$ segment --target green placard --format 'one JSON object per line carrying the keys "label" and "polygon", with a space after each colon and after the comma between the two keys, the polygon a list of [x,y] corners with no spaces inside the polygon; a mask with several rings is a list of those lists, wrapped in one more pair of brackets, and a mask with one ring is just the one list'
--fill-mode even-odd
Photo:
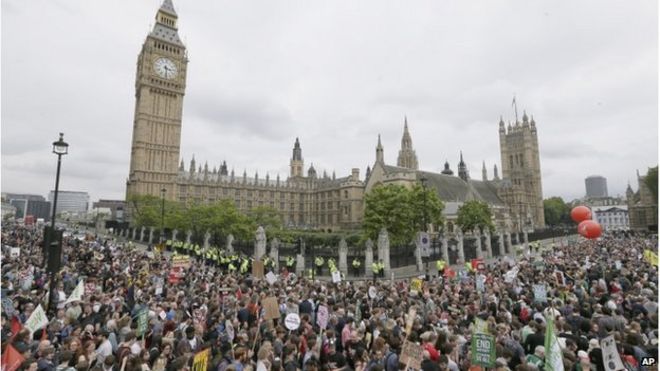
{"label": "green placard", "polygon": [[138,315],[138,316],[137,337],[142,336],[146,333],[148,324],[148,310],[146,309],[142,309]]}
{"label": "green placard", "polygon": [[472,335],[471,350],[471,361],[472,365],[480,365],[486,367],[494,367],[496,358],[495,349],[495,340],[494,336],[480,333],[476,333]]}

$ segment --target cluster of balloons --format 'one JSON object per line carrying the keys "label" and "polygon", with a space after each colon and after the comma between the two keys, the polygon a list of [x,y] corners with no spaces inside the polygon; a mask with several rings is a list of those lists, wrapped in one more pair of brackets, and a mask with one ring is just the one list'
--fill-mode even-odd
{"label": "cluster of balloons", "polygon": [[591,211],[588,207],[584,206],[577,206],[571,210],[571,218],[577,223],[579,223],[577,229],[579,234],[586,238],[590,239],[594,239],[600,237],[602,232],[602,229],[599,223],[591,219],[592,215]]}

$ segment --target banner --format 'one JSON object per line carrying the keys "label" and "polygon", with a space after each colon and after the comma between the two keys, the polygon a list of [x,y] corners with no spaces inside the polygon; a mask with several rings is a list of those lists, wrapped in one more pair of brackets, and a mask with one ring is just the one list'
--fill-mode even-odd
{"label": "banner", "polygon": [[417,370],[421,369],[421,366],[423,350],[421,346],[406,340],[403,345],[400,355],[399,362],[406,365],[406,370],[412,368]]}
{"label": "banner", "polygon": [[30,334],[33,334],[35,331],[40,329],[48,324],[48,320],[46,314],[42,307],[40,303],[37,308],[33,312],[23,326],[30,331]]}
{"label": "banner", "polygon": [[188,269],[191,265],[191,261],[189,256],[185,255],[175,255],[173,256],[172,257],[172,268],[177,268]]}
{"label": "banner", "polygon": [[21,365],[25,360],[21,353],[16,350],[10,343],[6,349],[2,356],[2,371],[14,371],[19,369]]}
{"label": "banner", "polygon": [[471,260],[470,264],[473,271],[479,270],[480,271],[486,270],[485,269],[486,267],[485,266],[484,259],[482,258],[478,258],[476,259],[471,259]]}
{"label": "banner", "polygon": [[545,364],[546,370],[560,371],[564,371],[563,357],[561,349],[556,335],[554,332],[554,322],[552,316],[546,318],[547,323],[546,328],[545,339],[544,343],[545,349]]}
{"label": "banner", "polygon": [[81,279],[69,297],[65,302],[65,304],[72,303],[70,302],[76,301],[80,301],[82,300],[82,296],[85,291],[85,287],[84,280]]}
{"label": "banner", "polygon": [[407,313],[406,324],[405,329],[406,335],[410,335],[414,321],[416,317],[416,309],[414,308],[410,308],[408,314]]}
{"label": "banner", "polygon": [[415,278],[411,280],[410,289],[410,294],[416,295],[423,290],[423,282],[420,278]]}
{"label": "banner", "polygon": [[317,316],[317,323],[321,329],[325,329],[327,328],[329,313],[328,315],[328,310],[326,306],[320,306],[318,307]]}
{"label": "banner", "polygon": [[210,349],[206,349],[202,351],[201,351],[196,354],[195,355],[193,361],[192,371],[206,371],[207,369],[210,353]]}
{"label": "banner", "polygon": [[489,334],[488,327],[488,322],[482,319],[477,317],[476,319],[475,317],[474,328],[474,333]]}
{"label": "banner", "polygon": [[564,274],[562,271],[555,270],[554,273],[555,278],[558,285],[562,286],[566,284]]}
{"label": "banner", "polygon": [[533,285],[534,299],[535,303],[536,302],[544,303],[547,302],[547,292],[545,284],[539,284],[537,285]]}
{"label": "banner", "polygon": [[493,336],[481,333],[476,333],[472,336],[471,343],[471,363],[474,365],[480,365],[486,367],[494,367],[496,358],[495,347],[495,339]]}
{"label": "banner", "polygon": [[602,356],[603,364],[606,370],[610,371],[625,370],[625,368],[620,358],[613,335],[610,335],[600,341],[602,352]]}
{"label": "banner", "polygon": [[262,302],[262,305],[264,309],[264,319],[266,320],[275,319],[279,319],[280,317],[279,307],[278,302],[276,297],[266,297]]}

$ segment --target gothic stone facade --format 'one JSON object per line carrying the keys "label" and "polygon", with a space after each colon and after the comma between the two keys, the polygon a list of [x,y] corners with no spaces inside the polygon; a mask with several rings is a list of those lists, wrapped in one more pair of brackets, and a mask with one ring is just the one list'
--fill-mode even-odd
{"label": "gothic stone facade", "polygon": [[482,181],[470,179],[461,154],[457,178],[446,163],[442,174],[420,171],[406,119],[397,166],[389,166],[384,163],[383,150],[379,137],[376,161],[372,169],[367,167],[366,180],[360,180],[358,169],[353,169],[351,175],[339,178],[325,174],[319,176],[312,164],[305,177],[301,143],[296,138],[290,163],[290,173],[287,179],[253,176],[236,176],[233,170],[228,172],[226,162],[210,171],[207,163],[200,167],[193,158],[186,170],[182,159],[179,166],[183,100],[186,84],[187,55],[185,47],[178,36],[177,15],[170,0],[165,0],[156,14],[156,24],[146,39],[138,57],[136,77],[136,101],[129,177],[127,183],[127,196],[145,194],[160,196],[162,188],[166,190],[165,197],[170,201],[210,203],[223,199],[233,200],[238,209],[245,212],[260,206],[269,206],[279,211],[286,226],[328,229],[350,229],[358,227],[362,220],[365,193],[378,184],[391,183],[411,185],[424,176],[437,191],[440,198],[454,210],[466,200],[477,199],[487,202],[494,210],[498,223],[507,228],[520,227],[524,224],[540,227],[544,226],[538,144],[534,120],[528,121],[525,114],[522,124],[517,122],[506,130],[500,121],[500,142],[503,172],[503,178],[499,179],[496,166],[494,179],[488,181],[484,164]]}
{"label": "gothic stone facade", "polygon": [[639,171],[637,173],[638,191],[634,193],[629,183],[626,192],[628,209],[629,225],[631,230],[642,232],[653,230],[657,231],[658,219],[658,212],[657,203],[645,182],[646,176],[640,176]]}

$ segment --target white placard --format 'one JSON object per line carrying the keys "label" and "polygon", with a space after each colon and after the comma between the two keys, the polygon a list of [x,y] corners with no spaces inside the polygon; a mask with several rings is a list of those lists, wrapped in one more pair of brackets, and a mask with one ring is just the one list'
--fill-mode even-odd
{"label": "white placard", "polygon": [[29,330],[31,334],[45,326],[48,325],[48,319],[40,303],[25,323],[24,327]]}
{"label": "white placard", "polygon": [[616,345],[613,335],[611,335],[601,340],[602,356],[603,363],[605,370],[610,371],[626,370],[620,358]]}
{"label": "white placard", "polygon": [[319,306],[317,314],[317,323],[321,329],[325,329],[327,328],[328,320],[328,316],[329,316],[327,307],[325,306]]}
{"label": "white placard", "polygon": [[286,316],[285,321],[285,327],[291,331],[296,330],[299,328],[300,324],[300,318],[298,314],[294,313],[291,313]]}
{"label": "white placard", "polygon": [[332,272],[332,281],[333,283],[337,283],[341,282],[341,273],[339,271],[336,271]]}
{"label": "white placard", "polygon": [[368,294],[371,299],[372,299],[376,298],[377,294],[377,290],[376,287],[372,286],[370,286],[368,290]]}
{"label": "white placard", "polygon": [[84,281],[85,280],[80,280],[68,299],[65,302],[65,304],[72,303],[70,302],[76,301],[80,301],[85,290]]}
{"label": "white placard", "polygon": [[230,341],[231,342],[233,342],[235,336],[235,332],[232,324],[230,320],[226,320],[225,323],[225,330]]}
{"label": "white placard", "polygon": [[20,248],[16,247],[11,247],[10,252],[10,257],[13,258],[18,258],[20,255]]}
{"label": "white placard", "polygon": [[616,260],[615,262],[615,266],[617,270],[621,270],[622,266],[622,262],[620,260]]}
{"label": "white placard", "polygon": [[277,276],[271,271],[272,272],[268,272],[265,276],[266,280],[269,284],[270,285],[275,284],[273,283],[277,282]]}

